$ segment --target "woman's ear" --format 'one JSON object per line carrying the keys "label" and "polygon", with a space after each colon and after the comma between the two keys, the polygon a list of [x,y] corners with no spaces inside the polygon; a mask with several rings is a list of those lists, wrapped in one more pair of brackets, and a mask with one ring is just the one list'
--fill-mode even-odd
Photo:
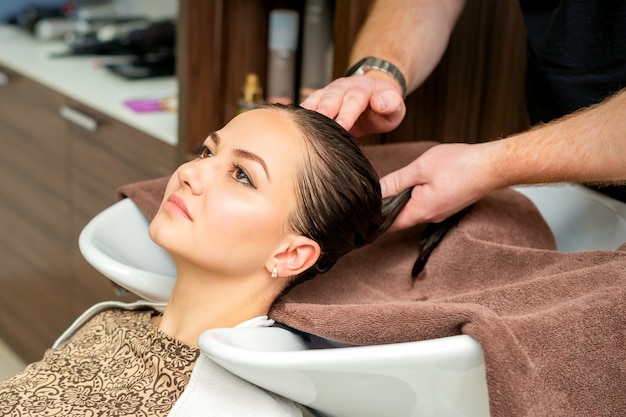
{"label": "woman's ear", "polygon": [[320,255],[320,248],[318,243],[311,239],[303,236],[295,235],[290,237],[287,246],[284,247],[271,258],[266,266],[268,271],[272,271],[276,268],[277,275],[281,277],[286,277],[298,275],[312,266],[316,263]]}

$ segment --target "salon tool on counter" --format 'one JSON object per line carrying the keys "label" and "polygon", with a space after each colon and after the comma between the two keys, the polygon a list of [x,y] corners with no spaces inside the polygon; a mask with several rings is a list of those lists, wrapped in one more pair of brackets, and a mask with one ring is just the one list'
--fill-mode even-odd
{"label": "salon tool on counter", "polygon": [[68,50],[60,53],[53,53],[51,57],[62,57],[78,55],[132,55],[163,54],[173,51],[175,46],[176,25],[172,19],[155,22],[127,22],[115,26],[115,28],[104,27],[96,32],[74,40],[68,46]]}
{"label": "salon tool on counter", "polygon": [[73,11],[75,7],[74,3],[70,2],[67,2],[59,7],[54,7],[34,5],[29,5],[23,8],[15,17],[15,21],[18,26],[31,33],[33,33],[37,23],[43,19],[54,18],[67,18]]}
{"label": "salon tool on counter", "polygon": [[178,112],[178,96],[172,92],[168,92],[150,97],[136,98],[123,101],[125,106],[137,113],[171,112]]}
{"label": "salon tool on counter", "polygon": [[67,1],[57,6],[50,6],[31,4],[22,8],[15,18],[17,25],[41,39],[60,39],[64,33],[76,30],[85,31],[87,27],[91,30],[104,24],[134,20],[142,16],[131,16],[124,7],[119,7],[116,1],[93,0],[89,1]]}
{"label": "salon tool on counter", "polygon": [[149,54],[138,56],[128,62],[122,63],[108,63],[103,66],[115,74],[127,79],[133,80],[169,76],[175,75],[176,62],[174,52],[160,54]]}
{"label": "salon tool on counter", "polygon": [[73,12],[73,17],[79,20],[88,21],[92,21],[100,19],[107,19],[128,17],[123,15],[122,9],[116,6],[116,2],[112,0],[104,1],[100,0],[96,1],[79,2]]}

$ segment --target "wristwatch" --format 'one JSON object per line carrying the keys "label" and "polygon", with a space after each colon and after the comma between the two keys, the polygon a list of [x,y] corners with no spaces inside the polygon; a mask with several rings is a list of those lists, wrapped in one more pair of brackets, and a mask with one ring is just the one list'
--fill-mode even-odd
{"label": "wristwatch", "polygon": [[405,78],[399,69],[394,65],[388,61],[371,56],[363,58],[359,61],[346,72],[344,76],[361,75],[371,70],[378,70],[389,74],[395,78],[401,86],[403,99],[405,98],[407,93],[407,86]]}

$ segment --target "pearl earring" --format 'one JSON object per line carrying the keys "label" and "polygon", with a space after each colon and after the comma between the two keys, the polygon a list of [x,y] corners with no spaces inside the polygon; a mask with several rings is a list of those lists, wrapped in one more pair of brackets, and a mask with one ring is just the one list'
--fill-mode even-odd
{"label": "pearl earring", "polygon": [[277,266],[275,265],[272,271],[271,276],[272,278],[276,278],[278,275],[278,273]]}

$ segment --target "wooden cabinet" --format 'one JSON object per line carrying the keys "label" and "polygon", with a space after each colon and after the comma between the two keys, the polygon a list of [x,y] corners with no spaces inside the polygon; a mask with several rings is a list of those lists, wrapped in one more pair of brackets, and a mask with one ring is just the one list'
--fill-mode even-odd
{"label": "wooden cabinet", "polygon": [[75,313],[66,307],[71,304],[71,277],[68,250],[69,245],[71,210],[69,199],[69,141],[65,133],[65,123],[56,113],[62,102],[62,97],[12,72],[2,69],[8,82],[0,88],[0,191],[0,251],[2,255],[0,273],[0,326],[3,336],[18,353],[27,359],[33,359],[42,352],[70,321]]}
{"label": "wooden cabinet", "polygon": [[[85,262],[78,249],[78,235],[87,222],[114,201],[116,188],[126,183],[169,175],[177,164],[175,148],[56,93],[5,68],[0,68],[8,82],[0,88],[0,202],[0,253],[2,265],[0,272],[0,336],[27,361],[39,360],[43,352],[80,313],[98,301],[114,299],[131,300],[136,296],[119,297],[110,282]],[[78,120],[81,126],[70,120]]]}

